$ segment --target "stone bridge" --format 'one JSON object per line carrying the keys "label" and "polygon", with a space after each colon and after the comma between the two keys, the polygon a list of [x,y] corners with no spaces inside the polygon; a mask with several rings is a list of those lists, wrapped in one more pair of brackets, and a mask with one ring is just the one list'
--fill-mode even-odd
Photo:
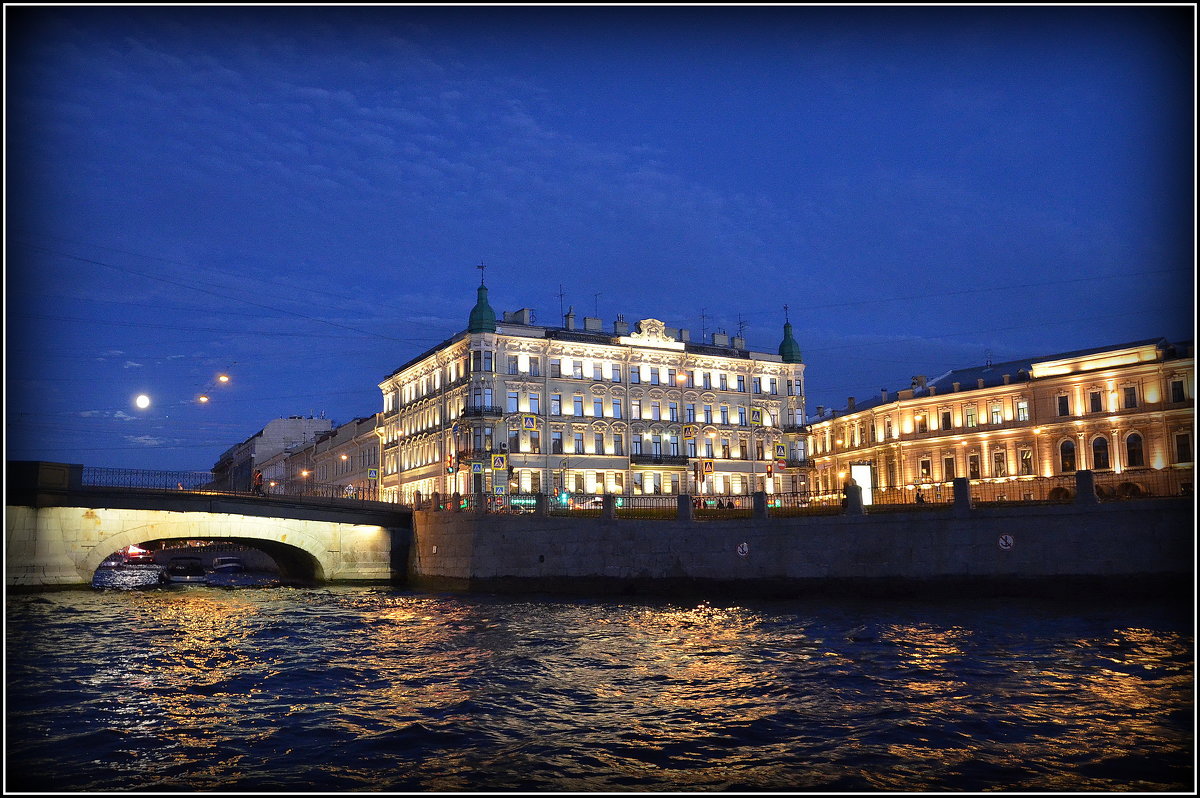
{"label": "stone bridge", "polygon": [[236,495],[202,491],[82,486],[82,466],[43,462],[11,462],[7,464],[5,579],[8,588],[34,588],[91,584],[95,570],[106,557],[125,546],[172,540],[230,541],[266,552],[277,564],[283,581],[309,584],[330,581],[388,581],[404,579],[412,516],[408,509],[395,504],[344,499]]}

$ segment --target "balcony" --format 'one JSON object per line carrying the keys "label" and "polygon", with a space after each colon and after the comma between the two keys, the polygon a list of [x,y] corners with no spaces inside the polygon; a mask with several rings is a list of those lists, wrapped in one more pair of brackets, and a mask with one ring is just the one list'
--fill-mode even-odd
{"label": "balcony", "polygon": [[463,409],[462,417],[474,417],[503,416],[505,411],[500,406],[468,406]]}
{"label": "balcony", "polygon": [[673,467],[687,467],[689,457],[680,455],[644,454],[632,454],[630,458],[631,465],[655,465]]}

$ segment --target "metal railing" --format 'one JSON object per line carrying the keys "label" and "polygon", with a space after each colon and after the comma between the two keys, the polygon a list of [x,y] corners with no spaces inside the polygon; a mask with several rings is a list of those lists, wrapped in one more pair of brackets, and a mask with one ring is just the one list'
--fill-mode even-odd
{"label": "metal railing", "polygon": [[83,487],[100,487],[171,491],[240,496],[267,496],[339,499],[354,499],[364,501],[381,501],[379,488],[335,483],[321,483],[302,478],[278,481],[265,480],[260,493],[252,488],[232,488],[214,478],[213,472],[163,471],[93,467],[84,466],[81,483]]}

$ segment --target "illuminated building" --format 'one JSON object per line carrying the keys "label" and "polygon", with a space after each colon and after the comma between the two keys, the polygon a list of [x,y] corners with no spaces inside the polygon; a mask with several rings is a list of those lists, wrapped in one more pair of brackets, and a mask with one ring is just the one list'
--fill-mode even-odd
{"label": "illuminated building", "polygon": [[944,486],[957,476],[974,480],[1017,480],[1066,475],[1085,468],[1096,472],[1097,486],[1113,480],[1113,476],[1151,469],[1174,469],[1187,472],[1182,484],[1190,485],[1194,453],[1194,357],[1191,343],[1173,345],[1162,338],[952,371],[932,380],[915,376],[909,389],[881,393],[864,402],[850,398],[845,409],[827,414],[821,409],[811,425],[810,452],[814,468],[813,490],[838,494],[849,477],[875,488]]}
{"label": "illuminated building", "polygon": [[688,330],[668,328],[661,321],[646,318],[632,325],[619,318],[607,332],[599,319],[585,317],[579,327],[571,310],[560,327],[537,326],[529,308],[495,316],[482,281],[466,329],[407,363],[379,383],[384,403],[378,430],[381,441],[381,490],[384,499],[411,502],[416,494],[521,493],[647,494],[708,493],[744,495],[756,490],[787,491],[804,488],[804,365],[788,322],[778,353],[751,352],[742,338],[715,332],[707,343],[692,342]]}

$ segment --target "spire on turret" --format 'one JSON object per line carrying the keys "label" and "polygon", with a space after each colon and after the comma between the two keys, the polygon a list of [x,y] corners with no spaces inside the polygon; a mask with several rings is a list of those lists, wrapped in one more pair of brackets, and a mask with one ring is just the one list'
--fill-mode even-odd
{"label": "spire on turret", "polygon": [[481,281],[477,291],[477,302],[469,314],[467,333],[495,332],[497,328],[496,315],[488,302],[488,291],[484,283],[483,271],[486,267],[482,262],[475,268],[481,269]]}
{"label": "spire on turret", "polygon": [[798,363],[802,362],[801,354],[799,346],[793,336],[792,327],[788,313],[789,308],[786,304],[784,307],[785,313],[784,336],[779,346],[778,353],[784,363]]}

